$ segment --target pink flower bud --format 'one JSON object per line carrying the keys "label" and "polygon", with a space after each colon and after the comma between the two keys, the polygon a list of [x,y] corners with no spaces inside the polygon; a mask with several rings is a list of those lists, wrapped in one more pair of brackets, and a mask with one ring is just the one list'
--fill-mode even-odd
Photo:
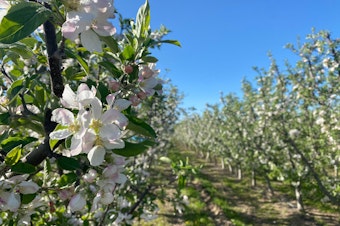
{"label": "pink flower bud", "polygon": [[90,169],[88,173],[83,176],[83,178],[86,182],[91,183],[93,183],[97,177],[97,175],[98,175],[96,170],[92,169]]}
{"label": "pink flower bud", "polygon": [[128,99],[130,100],[132,104],[131,103],[132,106],[136,106],[140,104],[141,100],[136,96],[134,96],[136,95],[132,96]]}
{"label": "pink flower bud", "polygon": [[70,199],[74,193],[72,190],[74,189],[63,189],[59,191],[58,190],[58,195],[61,200],[64,201]]}
{"label": "pink flower bud", "polygon": [[133,67],[130,65],[126,65],[124,68],[124,72],[127,74],[129,74],[133,72]]}
{"label": "pink flower bud", "polygon": [[120,84],[118,81],[113,81],[109,82],[109,89],[114,91],[116,91],[114,92],[119,91],[121,85]]}
{"label": "pink flower bud", "polygon": [[147,96],[145,92],[141,91],[136,95],[142,100],[144,100]]}

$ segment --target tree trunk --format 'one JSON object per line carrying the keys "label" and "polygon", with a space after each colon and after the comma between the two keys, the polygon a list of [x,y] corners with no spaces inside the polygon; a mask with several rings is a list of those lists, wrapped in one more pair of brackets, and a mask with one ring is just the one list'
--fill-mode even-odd
{"label": "tree trunk", "polygon": [[225,164],[223,156],[221,159],[221,168],[224,169],[225,169]]}
{"label": "tree trunk", "polygon": [[240,166],[238,166],[237,172],[237,176],[238,180],[242,180],[242,171]]}
{"label": "tree trunk", "polygon": [[267,184],[267,188],[271,196],[274,196],[274,191],[271,185],[270,179],[267,174],[266,172],[264,176]]}
{"label": "tree trunk", "polygon": [[319,175],[315,170],[313,165],[311,161],[310,163],[309,161],[302,151],[301,152],[295,143],[292,139],[289,139],[288,141],[292,146],[296,153],[300,155],[302,160],[304,163],[309,169],[312,175],[316,181],[322,193],[327,196],[330,200],[331,203],[338,206],[340,201],[339,198],[332,194],[324,185]]}
{"label": "tree trunk", "polygon": [[297,205],[296,205],[298,210],[301,212],[305,212],[304,206],[302,198],[301,187],[300,180],[297,185],[293,186],[295,187],[295,193]]}
{"label": "tree trunk", "polygon": [[256,173],[254,169],[252,169],[251,176],[252,177],[251,180],[251,186],[254,187],[256,186],[256,181],[257,183],[256,178]]}
{"label": "tree trunk", "polygon": [[334,165],[334,176],[337,180],[338,176],[338,169],[337,165]]}
{"label": "tree trunk", "polygon": [[231,164],[230,163],[226,163],[228,164],[228,169],[230,174],[233,174],[233,169]]}
{"label": "tree trunk", "polygon": [[205,160],[208,161],[208,159],[210,163],[210,152],[208,152],[207,151]]}

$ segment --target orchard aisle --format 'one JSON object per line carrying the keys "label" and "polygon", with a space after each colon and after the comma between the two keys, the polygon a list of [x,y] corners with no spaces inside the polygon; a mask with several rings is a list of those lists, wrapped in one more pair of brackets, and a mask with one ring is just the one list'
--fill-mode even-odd
{"label": "orchard aisle", "polygon": [[[222,169],[219,161],[212,160],[208,162],[198,154],[184,149],[180,151],[173,151],[169,156],[184,160],[189,157],[191,165],[197,166],[203,165],[199,173],[192,177],[187,187],[181,191],[189,197],[188,204],[188,208],[182,214],[174,213],[173,207],[168,203],[160,204],[160,215],[158,219],[147,223],[140,223],[136,225],[224,225],[294,225],[298,226],[305,225],[311,226],[316,225],[320,225],[335,226],[340,224],[340,214],[333,211],[333,213],[328,213],[314,207],[306,206],[307,213],[304,215],[299,213],[295,207],[294,196],[284,192],[289,189],[278,183],[273,183],[275,193],[272,198],[260,178],[256,187],[252,187],[248,175],[244,175],[243,180],[238,180],[236,175],[230,174],[227,169]],[[155,177],[164,178],[169,178],[168,181],[175,181],[174,176],[163,162],[156,170]],[[166,189],[168,195],[172,195],[175,189],[176,184],[171,182],[171,186]]]}

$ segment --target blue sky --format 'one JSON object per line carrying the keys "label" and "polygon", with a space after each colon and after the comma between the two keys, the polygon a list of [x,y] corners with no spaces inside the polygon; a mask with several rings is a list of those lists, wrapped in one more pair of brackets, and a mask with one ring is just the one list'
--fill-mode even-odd
{"label": "blue sky", "polygon": [[[170,45],[163,46],[160,51],[154,53],[160,59],[156,66],[162,70],[161,74],[172,81],[185,96],[182,107],[194,107],[201,111],[205,109],[206,103],[218,103],[221,90],[225,94],[232,92],[241,95],[241,81],[245,78],[252,81],[256,74],[252,68],[254,66],[261,68],[268,68],[271,62],[266,54],[270,51],[279,64],[283,65],[285,58],[293,65],[297,58],[288,50],[283,47],[288,43],[296,43],[299,36],[303,42],[306,35],[310,33],[313,26],[317,31],[322,30],[331,31],[333,37],[340,37],[340,1],[335,0],[214,0],[209,1],[195,0],[149,0],[151,11],[151,23],[152,29],[159,28],[162,24],[172,31],[167,38],[180,40],[182,48]],[[144,0],[115,0],[115,7],[126,17],[134,17],[140,5],[144,4]]]}

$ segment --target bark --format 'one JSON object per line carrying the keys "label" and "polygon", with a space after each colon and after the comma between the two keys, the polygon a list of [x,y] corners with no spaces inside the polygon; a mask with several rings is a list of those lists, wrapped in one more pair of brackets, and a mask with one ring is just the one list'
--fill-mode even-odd
{"label": "bark", "polygon": [[295,187],[295,192],[297,209],[302,212],[305,212],[305,210],[303,202],[301,189],[300,180],[297,185],[293,186]]}
{"label": "bark", "polygon": [[274,194],[274,190],[271,184],[270,178],[268,176],[266,172],[265,175],[264,175],[268,190],[271,196],[274,196],[275,192]]}
{"label": "bark", "polygon": [[256,174],[255,169],[252,169],[251,176],[252,177],[251,180],[251,186],[254,187],[256,186],[256,181],[257,183],[256,178]]}
{"label": "bark", "polygon": [[221,159],[221,168],[224,169],[225,169],[225,162],[223,156]]}
{"label": "bark", "polygon": [[238,180],[242,180],[242,171],[240,166],[238,166],[237,172],[237,176]]}

